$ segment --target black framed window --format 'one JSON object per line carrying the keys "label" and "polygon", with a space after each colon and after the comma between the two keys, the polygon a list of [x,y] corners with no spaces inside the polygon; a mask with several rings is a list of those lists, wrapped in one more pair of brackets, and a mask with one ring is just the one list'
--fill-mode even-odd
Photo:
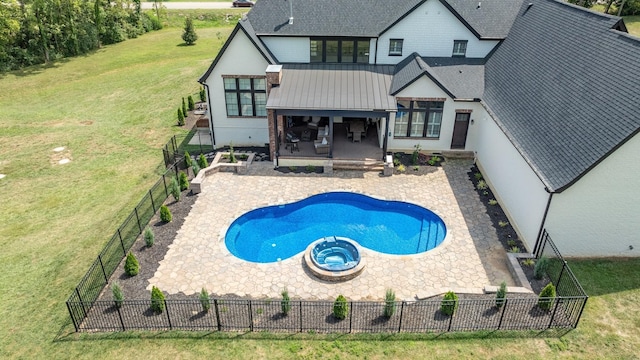
{"label": "black framed window", "polygon": [[398,110],[395,121],[394,130],[394,136],[400,137],[439,138],[442,122],[442,117],[444,102],[436,101],[422,101],[398,100],[397,105]]}
{"label": "black framed window", "polygon": [[390,39],[389,50],[389,56],[401,56],[402,54],[403,39]]}
{"label": "black framed window", "polygon": [[362,38],[354,39],[328,38],[310,38],[310,63],[369,63],[369,39]]}
{"label": "black framed window", "polygon": [[226,105],[227,111],[227,116],[267,116],[266,107],[266,78],[235,78],[225,77],[223,80],[224,84]]}
{"label": "black framed window", "polygon": [[454,40],[453,52],[452,56],[455,57],[465,57],[466,55],[467,43],[469,42],[466,40]]}

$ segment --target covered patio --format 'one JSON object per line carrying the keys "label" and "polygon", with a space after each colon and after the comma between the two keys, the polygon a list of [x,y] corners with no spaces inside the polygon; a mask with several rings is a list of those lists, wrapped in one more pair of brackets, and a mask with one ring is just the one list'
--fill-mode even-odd
{"label": "covered patio", "polygon": [[387,130],[391,112],[396,112],[396,102],[394,97],[389,95],[393,71],[393,66],[368,65],[364,64],[287,64],[271,66],[267,69],[267,76],[269,97],[266,106],[268,111],[271,153],[275,154],[276,161],[291,159],[307,159],[311,161],[320,159],[383,160],[387,149]]}

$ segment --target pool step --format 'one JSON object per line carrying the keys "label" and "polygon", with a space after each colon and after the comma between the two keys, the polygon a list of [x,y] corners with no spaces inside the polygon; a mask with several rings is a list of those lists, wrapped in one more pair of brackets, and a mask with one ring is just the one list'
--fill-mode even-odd
{"label": "pool step", "polygon": [[382,171],[384,168],[384,163],[379,160],[368,159],[362,160],[356,160],[344,159],[346,160],[338,159],[333,159],[333,170],[346,170],[369,171]]}

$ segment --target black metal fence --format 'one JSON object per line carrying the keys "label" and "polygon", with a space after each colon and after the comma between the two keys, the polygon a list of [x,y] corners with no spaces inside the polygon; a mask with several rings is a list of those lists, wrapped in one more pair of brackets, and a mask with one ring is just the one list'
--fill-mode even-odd
{"label": "black metal fence", "polygon": [[178,161],[171,165],[166,171],[144,196],[138,204],[115,233],[100,253],[67,301],[69,311],[76,327],[88,314],[103,289],[108,283],[108,279],[114,272],[121,261],[126,255],[155,213],[169,196],[169,185],[172,177],[177,178],[180,169],[184,168],[184,161]]}
{"label": "black metal fence", "polygon": [[[349,311],[346,319],[338,320],[332,315],[333,301],[291,301],[288,314],[282,313],[281,300],[211,299],[211,309],[205,312],[199,299],[165,300],[165,310],[157,315],[151,308],[151,300],[125,300],[118,308],[114,301],[96,301],[97,297],[107,283],[107,279],[135,240],[121,235],[126,224],[134,220],[130,217],[107,245],[67,302],[67,306],[76,330],[84,332],[139,330],[269,331],[276,332],[323,332],[340,333],[363,332],[369,333],[384,332],[436,333],[469,331],[573,329],[577,326],[588,297],[546,233],[539,253],[555,260],[548,273],[558,290],[556,299],[548,299],[552,304],[549,310],[543,310],[538,306],[539,300],[536,296],[508,297],[501,308],[496,307],[496,300],[491,297],[486,298],[460,299],[454,316],[448,316],[441,312],[442,300],[404,301],[395,302],[395,313],[389,317],[384,316],[385,302],[348,302]],[[137,238],[142,227],[137,219],[126,234],[134,234]]]}
{"label": "black metal fence", "polygon": [[163,148],[163,157],[166,168],[170,166],[184,156],[185,151],[187,151],[192,155],[196,155],[202,153],[206,153],[214,151],[213,147],[210,142],[209,134],[208,132],[204,133],[194,126],[189,132],[183,134],[175,135],[168,141]]}

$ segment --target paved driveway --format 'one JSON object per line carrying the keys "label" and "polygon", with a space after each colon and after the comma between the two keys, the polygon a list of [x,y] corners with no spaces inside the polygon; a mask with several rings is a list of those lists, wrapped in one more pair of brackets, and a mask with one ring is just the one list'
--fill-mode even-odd
{"label": "paved driveway", "polygon": [[[209,177],[203,183],[203,190],[150,283],[170,293],[195,294],[204,286],[211,294],[278,298],[282,289],[287,287],[292,297],[307,299],[334,299],[340,293],[352,300],[382,299],[387,288],[394,289],[398,299],[408,300],[436,295],[450,290],[469,293],[481,293],[485,285],[497,285],[504,280],[511,286],[513,282],[506,266],[506,254],[498,240],[487,214],[466,174],[471,164],[467,161],[448,161],[445,166],[425,175],[397,175],[382,178],[378,173],[341,171],[331,175],[282,174],[273,170],[271,162],[255,163],[249,168],[248,176],[222,172]],[[328,283],[317,279],[303,268],[302,253],[276,263],[256,264],[238,259],[227,250],[224,241],[226,230],[237,217],[255,208],[297,201],[312,195],[329,191],[351,191],[385,199],[411,202],[432,210],[446,222],[449,237],[438,247],[422,254],[401,256],[382,254],[364,248],[363,255],[367,260],[367,266],[363,273],[355,279],[340,283]]]}

